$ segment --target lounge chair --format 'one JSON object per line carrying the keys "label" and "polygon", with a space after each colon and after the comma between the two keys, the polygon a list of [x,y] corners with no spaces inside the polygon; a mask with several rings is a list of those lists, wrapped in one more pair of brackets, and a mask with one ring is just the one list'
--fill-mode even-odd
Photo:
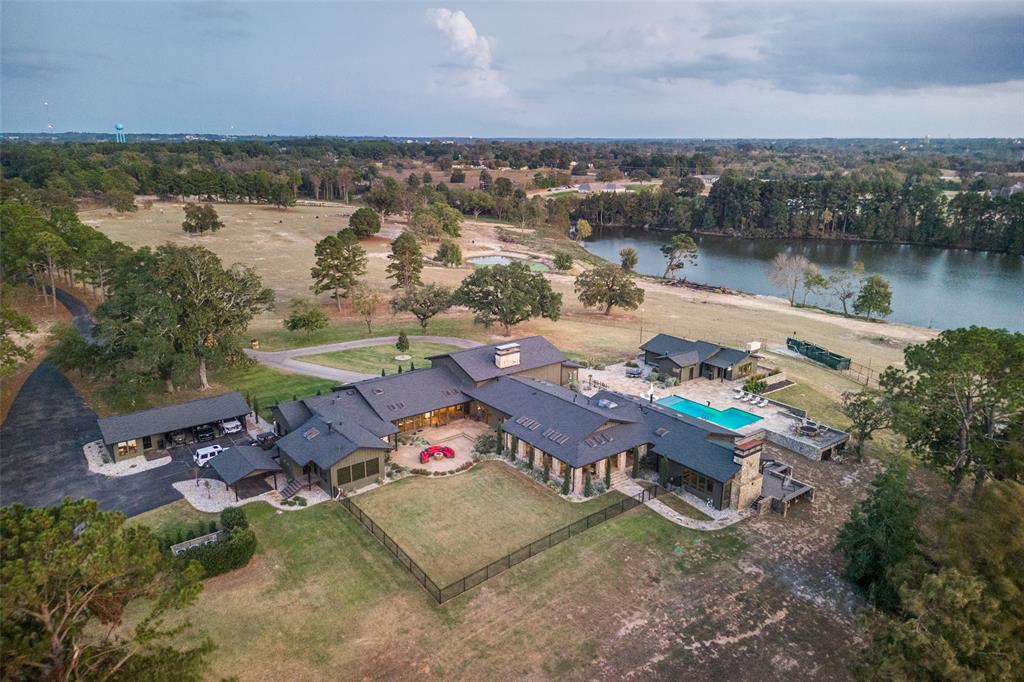
{"label": "lounge chair", "polygon": [[742,396],[738,399],[742,402],[749,402],[752,396],[751,395],[744,392]]}
{"label": "lounge chair", "polygon": [[770,404],[768,400],[764,398],[761,398],[758,403],[759,408],[760,407],[766,407]]}

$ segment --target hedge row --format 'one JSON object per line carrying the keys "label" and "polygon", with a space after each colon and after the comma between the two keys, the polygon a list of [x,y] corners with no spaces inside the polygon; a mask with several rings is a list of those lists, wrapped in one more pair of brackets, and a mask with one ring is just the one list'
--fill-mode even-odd
{"label": "hedge row", "polygon": [[251,559],[255,551],[257,542],[255,534],[251,529],[245,528],[228,533],[226,537],[216,542],[197,546],[189,549],[179,555],[179,559],[186,561],[196,560],[203,566],[205,579],[245,566]]}

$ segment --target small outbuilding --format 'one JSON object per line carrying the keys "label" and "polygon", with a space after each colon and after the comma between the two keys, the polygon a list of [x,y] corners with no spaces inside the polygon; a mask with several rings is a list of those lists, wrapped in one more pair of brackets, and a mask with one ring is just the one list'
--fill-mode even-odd
{"label": "small outbuilding", "polygon": [[274,475],[274,489],[277,489],[277,474],[282,472],[282,468],[269,452],[258,447],[245,445],[229,448],[210,460],[210,464],[224,483],[226,488],[234,491],[236,500],[239,500],[239,487],[244,488],[242,498],[266,492],[263,480],[267,475]]}

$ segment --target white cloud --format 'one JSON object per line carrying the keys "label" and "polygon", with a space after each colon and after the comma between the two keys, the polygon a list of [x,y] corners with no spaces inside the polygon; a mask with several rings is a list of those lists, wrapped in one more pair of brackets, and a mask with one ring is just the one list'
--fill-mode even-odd
{"label": "white cloud", "polygon": [[427,19],[448,38],[450,51],[456,62],[451,71],[450,85],[462,90],[471,96],[482,99],[496,99],[506,97],[510,94],[509,89],[502,80],[499,72],[493,67],[492,60],[490,39],[479,34],[465,13],[460,10],[454,12],[445,8],[435,8],[427,10]]}

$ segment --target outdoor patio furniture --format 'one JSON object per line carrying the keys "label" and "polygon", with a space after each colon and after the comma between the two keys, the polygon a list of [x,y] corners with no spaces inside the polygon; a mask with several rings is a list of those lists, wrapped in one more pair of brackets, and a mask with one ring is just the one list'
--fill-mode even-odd
{"label": "outdoor patio furniture", "polygon": [[455,454],[454,450],[449,447],[445,446],[441,447],[441,451],[442,455],[446,458],[454,458]]}
{"label": "outdoor patio furniture", "polygon": [[768,400],[764,398],[761,398],[758,402],[758,406],[761,407],[766,407],[770,404]]}

